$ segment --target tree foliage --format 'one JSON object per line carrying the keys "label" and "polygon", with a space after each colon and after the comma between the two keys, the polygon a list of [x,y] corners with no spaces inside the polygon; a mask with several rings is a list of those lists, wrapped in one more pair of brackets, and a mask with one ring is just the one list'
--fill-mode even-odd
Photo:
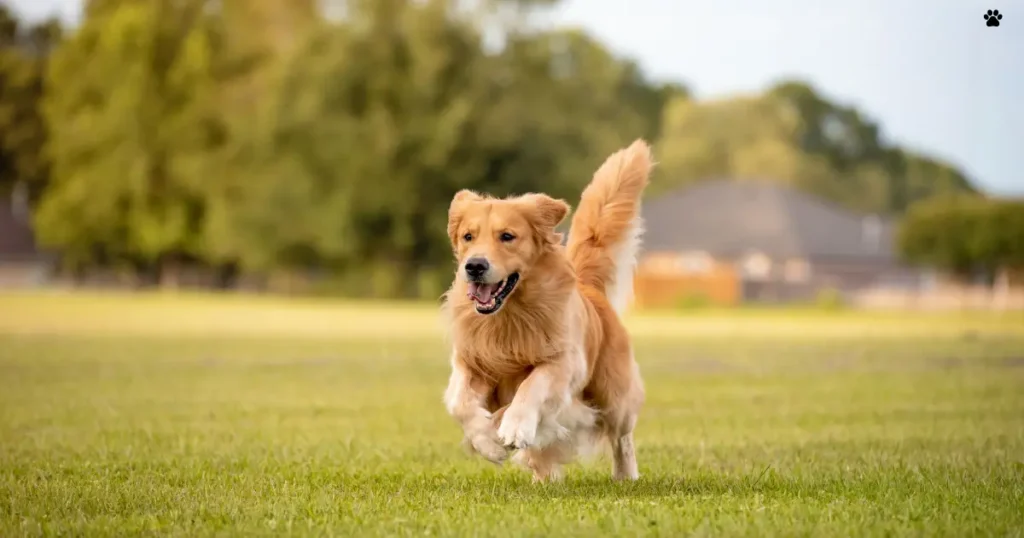
{"label": "tree foliage", "polygon": [[51,49],[59,42],[62,29],[53,19],[34,26],[19,23],[5,5],[0,5],[0,195],[7,193],[17,185],[27,188],[33,199],[40,194],[49,175],[49,164],[43,150],[47,137],[47,127],[42,117],[41,108],[46,62]]}
{"label": "tree foliage", "polygon": [[[451,14],[447,1],[359,3],[342,24],[324,23],[283,67],[280,83],[262,122],[242,149],[238,185],[210,217],[211,237],[217,255],[238,260],[251,270],[323,262],[347,273],[372,294],[439,293],[449,258],[443,209],[458,188],[474,188],[502,194],[542,190],[566,197],[576,193],[591,172],[593,156],[612,150],[623,138],[650,128],[654,112],[645,117],[629,105],[653,97],[637,90],[637,74],[585,35],[556,33],[511,37],[504,50],[491,56],[483,51],[481,31],[468,20]],[[407,279],[419,269],[424,278]]]}
{"label": "tree foliage", "polygon": [[970,182],[953,167],[884,143],[881,139],[879,127],[855,109],[828,102],[807,84],[784,81],[764,94],[706,102],[678,99],[668,103],[658,150],[662,165],[662,189],[716,177],[780,181],[831,200],[855,210],[885,213],[900,213],[912,202],[935,195],[974,192]]}
{"label": "tree foliage", "polygon": [[169,257],[199,254],[198,228],[203,211],[202,194],[209,150],[218,136],[209,103],[211,52],[208,33],[201,21],[204,4],[200,1],[157,0],[144,2],[105,3],[53,56],[50,66],[45,111],[48,122],[54,127],[51,143],[54,166],[52,181],[35,218],[42,241],[60,247],[72,263],[115,261],[146,266]]}
{"label": "tree foliage", "polygon": [[910,208],[902,223],[899,236],[899,246],[902,254],[909,262],[941,268],[963,277],[981,272],[990,275],[1004,269],[1019,269],[1024,267],[1024,202],[1017,200],[990,199],[971,196],[951,196],[935,198],[917,203]]}

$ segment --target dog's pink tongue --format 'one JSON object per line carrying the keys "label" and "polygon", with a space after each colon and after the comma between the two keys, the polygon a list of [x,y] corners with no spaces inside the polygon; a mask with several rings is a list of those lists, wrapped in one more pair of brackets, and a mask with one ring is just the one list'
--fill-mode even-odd
{"label": "dog's pink tongue", "polygon": [[472,297],[477,301],[481,303],[488,303],[497,287],[497,284],[489,284],[470,282],[468,288],[468,295]]}

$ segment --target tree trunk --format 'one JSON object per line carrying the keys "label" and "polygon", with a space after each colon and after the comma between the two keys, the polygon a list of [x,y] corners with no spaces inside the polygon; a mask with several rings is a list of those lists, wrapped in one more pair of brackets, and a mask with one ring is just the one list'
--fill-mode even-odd
{"label": "tree trunk", "polygon": [[182,267],[180,260],[175,256],[168,256],[161,260],[159,268],[159,285],[161,289],[170,290],[177,290],[180,286]]}
{"label": "tree trunk", "polygon": [[214,285],[217,290],[226,290],[233,289],[237,286],[239,277],[239,270],[237,265],[233,263],[223,264],[215,268]]}
{"label": "tree trunk", "polygon": [[1007,267],[997,268],[993,289],[993,306],[998,310],[1002,310],[1006,309],[1008,302],[1010,290],[1010,273]]}

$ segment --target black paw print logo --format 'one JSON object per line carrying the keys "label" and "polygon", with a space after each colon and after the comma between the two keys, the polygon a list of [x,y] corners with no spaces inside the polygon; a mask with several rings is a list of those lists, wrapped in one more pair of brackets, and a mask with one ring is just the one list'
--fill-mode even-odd
{"label": "black paw print logo", "polygon": [[984,16],[984,18],[986,21],[986,26],[991,27],[996,27],[1000,26],[1000,20],[1004,17],[998,10],[988,10]]}

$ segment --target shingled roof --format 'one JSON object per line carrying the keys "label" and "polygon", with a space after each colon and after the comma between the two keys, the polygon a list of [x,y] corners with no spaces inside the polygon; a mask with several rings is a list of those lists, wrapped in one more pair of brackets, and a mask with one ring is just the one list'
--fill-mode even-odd
{"label": "shingled roof", "polygon": [[792,258],[848,260],[887,262],[895,260],[892,223],[873,215],[859,215],[791,188],[767,181],[751,180],[712,180],[646,200],[642,211],[646,222],[644,248],[649,251],[664,250],[674,251],[703,250],[715,256],[730,258],[756,251],[773,258]]}

